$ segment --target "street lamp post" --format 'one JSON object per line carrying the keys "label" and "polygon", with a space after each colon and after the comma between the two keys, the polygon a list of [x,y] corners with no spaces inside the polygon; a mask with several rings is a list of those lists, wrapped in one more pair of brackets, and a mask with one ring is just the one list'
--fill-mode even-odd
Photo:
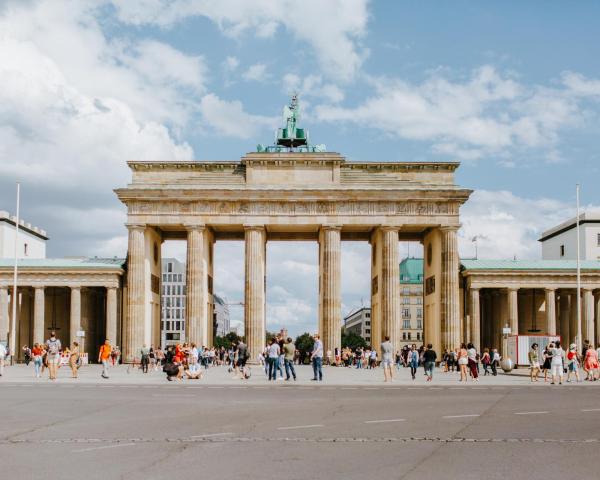
{"label": "street lamp post", "polygon": [[13,280],[12,303],[12,310],[10,330],[9,346],[11,357],[11,365],[14,365],[16,352],[16,322],[18,294],[17,292],[18,274],[18,239],[20,207],[20,183],[17,182],[16,205],[16,211],[14,245],[14,259]]}

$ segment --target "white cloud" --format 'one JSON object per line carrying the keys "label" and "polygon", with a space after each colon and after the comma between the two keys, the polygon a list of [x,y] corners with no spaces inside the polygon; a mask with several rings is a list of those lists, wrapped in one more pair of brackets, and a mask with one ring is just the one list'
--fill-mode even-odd
{"label": "white cloud", "polygon": [[227,56],[223,63],[225,70],[232,72],[236,70],[239,66],[240,62],[238,58],[234,56]]}
{"label": "white cloud", "polygon": [[244,139],[256,138],[258,133],[266,128],[275,128],[278,121],[276,118],[254,115],[247,113],[240,101],[229,101],[220,99],[216,94],[208,94],[201,99],[200,106],[203,122],[220,135]]}
{"label": "white cloud", "polygon": [[473,237],[477,236],[478,257],[490,259],[511,259],[515,256],[519,259],[535,259],[541,257],[541,244],[537,241],[543,231],[564,221],[575,214],[574,205],[548,198],[524,198],[507,191],[498,191],[476,190],[468,201],[461,209],[461,217],[462,227],[459,233],[459,248],[462,257],[469,258],[474,256]]}
{"label": "white cloud", "polygon": [[171,29],[178,21],[194,16],[202,16],[214,21],[226,35],[237,38],[250,31],[255,33],[257,37],[266,38],[274,36],[280,25],[299,40],[311,44],[321,67],[328,75],[341,80],[351,80],[360,68],[368,52],[359,43],[365,34],[369,15],[367,10],[368,0],[333,0],[325,2],[318,0],[305,0],[301,2],[294,0],[254,0],[250,2],[243,0],[218,1],[202,0],[112,0],[121,21],[136,25],[152,24]]}
{"label": "white cloud", "polygon": [[266,64],[257,63],[252,65],[242,74],[242,78],[248,81],[264,82],[268,79],[270,75],[268,74]]}
{"label": "white cloud", "polygon": [[558,142],[560,132],[578,125],[582,117],[583,108],[579,102],[579,95],[595,96],[596,83],[572,74],[563,78],[568,87],[525,86],[510,76],[500,74],[493,66],[484,66],[471,73],[470,77],[463,81],[453,81],[448,79],[443,71],[435,71],[421,84],[412,84],[396,79],[381,78],[371,79],[376,93],[354,108],[325,105],[316,108],[316,117],[325,122],[351,122],[378,129],[393,137],[431,142],[433,151],[465,159],[474,159],[489,155],[506,155],[512,148],[532,148],[553,149]]}
{"label": "white cloud", "polygon": [[325,83],[321,75],[309,75],[304,78],[292,73],[289,73],[283,76],[283,89],[286,94],[290,94],[296,92],[303,98],[308,98],[312,97],[322,99],[330,103],[340,103],[345,97],[343,90],[338,86],[332,83]]}

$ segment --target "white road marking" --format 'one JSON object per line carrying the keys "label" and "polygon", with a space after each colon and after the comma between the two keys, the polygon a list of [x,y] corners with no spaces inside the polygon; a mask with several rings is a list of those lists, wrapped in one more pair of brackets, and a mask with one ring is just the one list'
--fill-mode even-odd
{"label": "white road marking", "polygon": [[341,390],[355,390],[359,388],[357,387],[345,387],[341,388]]}
{"label": "white road marking", "polygon": [[388,423],[395,422],[402,422],[406,420],[404,419],[386,419],[382,420],[371,420],[363,422],[366,424]]}
{"label": "white road marking", "polygon": [[481,415],[479,414],[464,414],[460,415],[452,415],[444,416],[442,417],[448,419],[459,418],[474,417],[478,417]]}
{"label": "white road marking", "polygon": [[278,427],[277,430],[285,430],[300,429],[317,428],[325,426],[321,424],[314,424],[312,425],[306,425],[294,426]]}
{"label": "white road marking", "polygon": [[189,437],[192,438],[206,438],[210,437],[223,436],[232,435],[235,433],[229,432],[224,432],[220,433],[217,433],[201,435],[196,435]]}
{"label": "white road marking", "polygon": [[550,412],[546,411],[532,411],[530,412],[516,412],[513,414],[518,415],[525,415],[542,414],[546,414]]}
{"label": "white road marking", "polygon": [[600,411],[600,408],[596,408],[594,409],[583,409],[580,411],[585,412],[593,412]]}
{"label": "white road marking", "polygon": [[192,397],[196,398],[196,396],[192,394],[174,393],[170,394],[152,394],[153,397],[164,397],[168,398],[171,397],[175,398],[188,397]]}
{"label": "white road marking", "polygon": [[119,444],[101,446],[97,447],[93,447],[82,449],[75,450],[71,451],[74,453],[78,453],[91,451],[104,449],[121,447],[128,446],[132,446],[136,444],[134,443],[129,443],[123,444],[117,443]]}

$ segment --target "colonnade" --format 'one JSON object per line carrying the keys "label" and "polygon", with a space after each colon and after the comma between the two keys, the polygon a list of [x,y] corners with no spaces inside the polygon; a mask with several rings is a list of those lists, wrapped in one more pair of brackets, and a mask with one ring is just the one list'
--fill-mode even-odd
{"label": "colonnade", "polygon": [[[589,287],[581,288],[580,306],[581,310],[581,323],[578,323],[576,290],[569,288],[555,288],[551,287],[532,289],[529,285],[521,288],[515,287],[487,289],[469,288],[469,302],[468,313],[470,318],[468,338],[478,348],[502,348],[502,328],[506,326],[510,328],[511,334],[560,336],[564,345],[576,343],[580,349],[585,339],[596,345],[600,345],[600,291]],[[543,296],[536,297],[536,292],[543,290]],[[542,311],[543,305],[543,317],[538,320],[538,312]]]}
{"label": "colonnade", "polygon": [[[43,343],[47,338],[49,333],[46,329],[46,286],[41,285],[25,286],[19,286],[18,293],[22,295],[31,289],[33,290],[32,315],[32,320],[29,338],[21,339],[28,344]],[[68,285],[64,287],[70,290],[68,327],[69,337],[61,339],[65,347],[75,341],[80,341],[76,333],[82,329],[82,290],[86,286],[78,285]],[[114,345],[117,341],[118,321],[118,302],[117,287],[112,285],[104,286],[106,295],[106,324],[105,335]],[[0,286],[0,338],[7,339],[11,326],[12,302],[14,298],[11,287]],[[21,318],[17,313],[17,329],[24,328],[23,323],[29,319]]]}
{"label": "colonnade", "polygon": [[[387,335],[398,349],[401,344],[401,320],[399,257],[399,235],[402,227],[382,225],[372,228],[369,241],[373,250],[371,270],[372,298],[371,334],[373,347],[380,351],[380,343]],[[186,341],[202,345],[212,345],[212,258],[215,238],[212,229],[205,225],[186,225],[187,250]],[[341,246],[343,226],[334,224],[320,225],[317,238],[319,246],[319,308],[318,329],[325,351],[340,348],[342,323],[341,300]],[[266,318],[266,249],[268,225],[244,225],[245,260],[244,319],[245,335],[251,359],[255,360],[265,346]],[[144,241],[147,227],[143,225],[129,225],[128,281],[128,309],[124,324],[124,359],[129,362],[148,336],[144,332],[153,322],[148,320],[148,274],[143,264],[148,257],[148,243]],[[441,265],[436,265],[435,270],[441,272],[440,289],[443,300],[439,307],[439,315],[443,320],[444,335],[431,335],[443,338],[444,346],[457,346],[460,340],[459,269],[455,227],[440,229],[443,240],[441,244]],[[425,331],[425,343],[429,335]],[[438,319],[438,328],[442,328]]]}

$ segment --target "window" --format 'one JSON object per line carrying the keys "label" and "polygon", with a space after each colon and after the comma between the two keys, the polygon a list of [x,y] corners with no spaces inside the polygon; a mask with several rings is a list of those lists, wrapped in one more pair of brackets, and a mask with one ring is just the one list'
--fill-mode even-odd
{"label": "window", "polygon": [[178,297],[176,299],[176,306],[179,307],[181,306],[181,299],[182,298]]}
{"label": "window", "polygon": [[166,312],[166,318],[169,319],[171,318],[171,313],[170,309],[167,309]]}
{"label": "window", "polygon": [[366,318],[370,318],[371,314],[367,312],[365,315]]}
{"label": "window", "polygon": [[405,295],[409,295],[410,293],[410,291],[408,287],[404,287],[403,290],[402,294]]}
{"label": "window", "polygon": [[598,233],[597,236],[597,245],[600,246],[600,233]]}
{"label": "window", "polygon": [[365,324],[365,325],[370,326],[371,324],[371,322],[370,321],[366,321]]}
{"label": "window", "polygon": [[365,333],[368,334],[372,333],[371,332],[371,330],[369,329],[365,329]]}
{"label": "window", "polygon": [[167,276],[168,275],[164,274],[162,276],[162,281],[165,282],[167,281]]}
{"label": "window", "polygon": [[168,340],[176,340],[176,341],[180,340],[180,334],[178,333],[168,333],[165,335],[165,339]]}
{"label": "window", "polygon": [[422,308],[417,308],[417,317],[418,319],[423,317],[423,312]]}
{"label": "window", "polygon": [[408,336],[407,334],[408,340],[411,340],[411,332],[408,332]]}
{"label": "window", "polygon": [[405,304],[410,304],[410,298],[408,297],[403,297],[403,299],[402,303]]}
{"label": "window", "polygon": [[565,247],[564,245],[560,245],[560,257],[564,257],[565,253]]}
{"label": "window", "polygon": [[403,332],[403,340],[406,340],[406,332]]}
{"label": "window", "polygon": [[28,254],[28,244],[26,243],[24,243],[24,256],[27,256]]}
{"label": "window", "polygon": [[173,270],[173,263],[169,262],[167,265],[167,272],[171,273]]}
{"label": "window", "polygon": [[403,318],[410,318],[410,309],[408,308],[403,308],[403,312],[402,314]]}
{"label": "window", "polygon": [[421,329],[423,328],[422,324],[422,320],[418,318],[417,321],[417,329]]}
{"label": "window", "polygon": [[405,319],[404,321],[403,319],[403,329],[409,329],[410,327],[410,321],[409,319]]}
{"label": "window", "polygon": [[416,336],[417,334],[417,340],[421,340],[420,336],[420,332],[417,332]]}
{"label": "window", "polygon": [[178,280],[176,281],[181,282],[182,282],[182,274],[178,274],[177,276]]}
{"label": "window", "polygon": [[416,302],[419,305],[423,304],[422,303],[422,299],[421,297],[417,297]]}

